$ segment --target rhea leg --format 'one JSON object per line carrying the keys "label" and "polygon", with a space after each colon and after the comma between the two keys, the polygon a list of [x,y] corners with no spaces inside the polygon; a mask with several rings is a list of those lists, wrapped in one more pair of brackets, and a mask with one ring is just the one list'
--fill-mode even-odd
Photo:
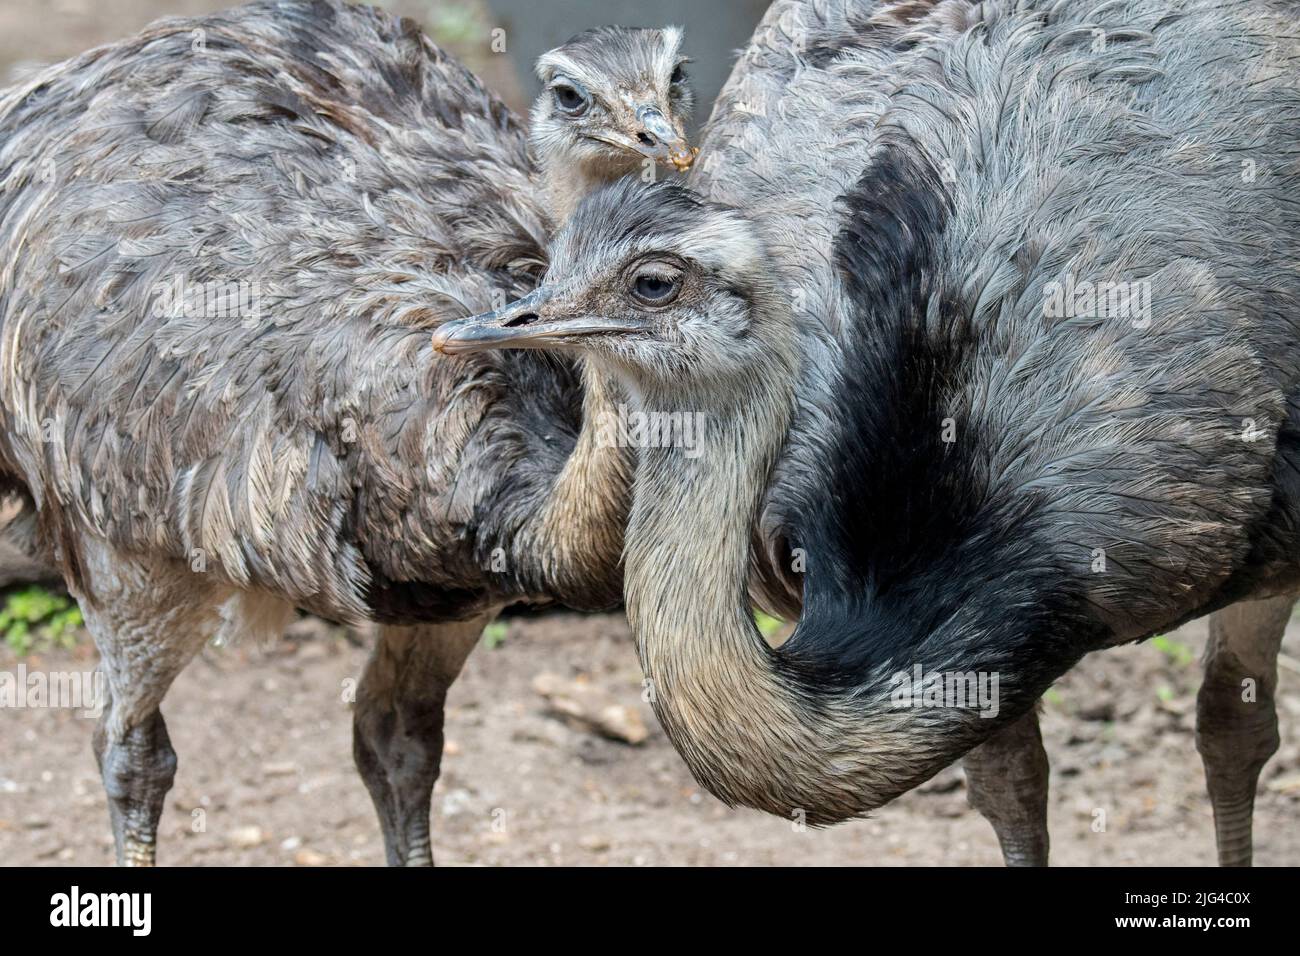
{"label": "rhea leg", "polygon": [[968,803],[988,819],[996,833],[1007,866],[1047,866],[1049,843],[1047,812],[1049,765],[1042,743],[1036,710],[1032,710],[965,755],[963,763],[967,781]]}
{"label": "rhea leg", "polygon": [[87,626],[99,650],[107,691],[92,743],[107,794],[118,865],[151,866],[155,861],[158,822],[175,774],[176,759],[159,706],[173,680],[223,623],[219,610],[228,593],[182,565],[129,559],[100,544],[88,543],[85,548],[87,593],[79,595]]}
{"label": "rhea leg", "polygon": [[107,715],[96,725],[93,741],[94,751],[108,798],[118,866],[153,866],[156,858],[157,831],[165,797],[173,783],[176,766],[176,757],[162,717],[155,704],[126,729],[117,734],[108,726]]}
{"label": "rhea leg", "polygon": [[1209,638],[1204,657],[1204,681],[1198,694],[1196,740],[1206,772],[1207,785],[1214,813],[1219,862],[1223,866],[1249,866],[1252,861],[1252,821],[1255,792],[1260,772],[1279,744],[1274,697],[1277,683],[1276,656],[1296,597],[1288,597],[1237,603],[1210,616]]}
{"label": "rhea leg", "polygon": [[439,775],[444,740],[443,731],[445,697],[490,617],[481,617],[465,622],[415,627],[383,627],[358,689],[354,718],[354,760],[376,807],[384,837],[388,865],[429,866],[433,863],[430,839],[430,809],[433,787]]}

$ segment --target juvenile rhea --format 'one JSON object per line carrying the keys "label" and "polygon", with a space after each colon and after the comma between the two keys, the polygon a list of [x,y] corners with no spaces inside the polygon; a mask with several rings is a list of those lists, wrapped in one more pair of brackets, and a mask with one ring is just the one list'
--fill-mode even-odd
{"label": "juvenile rhea", "polygon": [[595,187],[643,170],[647,163],[665,165],[683,171],[690,167],[697,151],[690,146],[685,130],[695,103],[686,70],[687,59],[681,52],[682,31],[678,28],[651,29],[611,26],[587,30],[539,58],[535,70],[545,89],[533,105],[529,139],[546,182],[548,202],[558,221],[565,220],[575,204]]}

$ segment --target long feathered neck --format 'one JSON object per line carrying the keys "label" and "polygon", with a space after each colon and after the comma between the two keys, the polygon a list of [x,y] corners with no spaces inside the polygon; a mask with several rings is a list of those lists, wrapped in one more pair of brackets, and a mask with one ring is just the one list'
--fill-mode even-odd
{"label": "long feathered neck", "polygon": [[608,440],[607,422],[617,413],[616,387],[607,376],[586,364],[583,369],[584,392],[582,425],[575,445],[535,517],[526,523],[521,532],[518,551],[535,566],[534,574],[548,592],[570,607],[596,609],[617,604],[632,473],[632,451]]}
{"label": "long feathered neck", "polygon": [[557,228],[568,219],[583,198],[611,181],[598,170],[592,169],[582,162],[570,163],[565,155],[545,154],[539,157],[542,184],[547,207]]}
{"label": "long feathered neck", "polygon": [[[844,666],[841,650],[872,628],[890,626],[860,604],[835,593],[835,569],[813,565],[809,570],[804,614],[794,637],[782,648],[770,649],[754,624],[746,591],[751,527],[791,417],[790,364],[776,361],[771,368],[755,368],[745,387],[719,405],[715,394],[630,391],[638,412],[704,415],[703,447],[642,450],[636,473],[626,552],[625,603],[658,718],[699,781],[721,799],[817,825],[857,816],[905,792],[957,758],[996,723],[961,712],[899,705],[900,672],[906,672],[909,702],[920,663],[924,672],[942,656],[918,654],[904,662],[883,655]],[[943,626],[955,636],[971,631],[972,621],[953,620]],[[936,647],[948,643],[941,633],[935,633]]]}
{"label": "long feathered neck", "polygon": [[539,157],[541,182],[547,208],[557,229],[569,218],[582,200],[592,193],[617,181],[624,176],[636,172],[639,168],[634,159],[622,164],[610,157],[594,160],[583,157],[574,157],[563,151],[542,153]]}
{"label": "long feathered neck", "polygon": [[[1099,85],[1066,112],[1132,149],[1091,153],[1065,177],[1038,153],[1033,135],[1002,137],[1012,152],[960,166],[951,194],[919,143],[941,144],[944,119],[961,126],[946,142],[970,141],[988,102],[1016,100],[1017,84],[992,83],[957,110],[916,121],[922,135],[878,143],[859,185],[836,203],[843,216],[834,254],[848,325],[834,344],[842,357],[829,429],[798,446],[807,456],[781,491],[794,498],[791,542],[807,551],[803,617],[791,641],[767,651],[749,620],[744,598],[743,530],[775,449],[771,433],[783,416],[767,388],[753,389],[749,426],[715,417],[697,463],[670,449],[638,472],[627,559],[628,607],[663,725],[702,783],[726,800],[825,823],[866,811],[913,786],[1020,713],[1084,652],[1115,639],[1135,639],[1200,610],[1251,556],[1278,491],[1274,440],[1241,441],[1242,401],[1284,418],[1273,385],[1257,371],[1273,365],[1240,338],[1233,319],[1202,300],[1191,267],[1211,276],[1230,273],[1253,228],[1284,230],[1266,202],[1246,213],[1216,206],[1213,183],[1165,161],[1168,131],[1192,121],[1162,98],[1178,88],[1176,73],[1135,113],[1109,107],[1132,100],[1127,87],[1108,99]],[[1073,272],[1097,279],[1154,277],[1166,290],[1140,324],[1085,307],[1082,316],[1050,319],[1044,296]],[[946,703],[949,676],[997,677],[996,718]],[[1057,117],[1062,100],[1027,84],[1018,114],[1026,125]],[[1130,213],[1105,235],[1077,224],[1079,203]],[[980,49],[1006,66],[1014,57],[981,34],[943,65],[955,67]],[[1225,232],[1172,226],[1198,203],[1215,210]],[[1147,156],[1162,176],[1126,177],[1113,156]],[[1224,62],[1227,37],[1216,23],[1202,45]],[[1206,115],[1249,115],[1242,100],[1228,96]],[[925,706],[932,675],[945,678],[937,707]],[[993,210],[990,194],[1021,200]]]}
{"label": "long feathered neck", "polygon": [[[619,387],[612,377],[585,358],[581,360],[583,387],[583,419],[576,444],[536,513],[521,527],[515,549],[526,569],[524,577],[545,594],[576,610],[598,610],[616,606],[620,592],[624,533],[629,505],[633,457],[630,449],[609,441],[608,423],[618,415]],[[538,136],[538,114],[534,111],[534,130],[530,145],[537,167],[537,178],[553,233],[561,228],[584,197],[616,180],[621,174],[608,164],[595,166]]]}
{"label": "long feathered neck", "polygon": [[[583,420],[577,442],[536,518],[523,529],[521,550],[537,565],[536,572],[548,591],[573,608],[595,608],[605,605],[610,583],[616,594],[622,566],[622,551],[631,490],[633,455],[630,449],[610,441],[609,423],[617,419],[620,388],[612,376],[583,358]],[[584,197],[612,183],[636,167],[633,160],[624,165],[609,157],[599,161],[575,153],[540,132],[544,127],[535,108],[530,148],[536,162],[541,191],[554,232],[561,228]]]}
{"label": "long feathered neck", "polygon": [[[854,213],[841,239],[842,275],[871,279],[847,284],[845,295],[864,309],[854,320],[833,423],[838,429],[809,462],[790,533],[805,569],[802,618],[791,640],[770,650],[754,625],[746,592],[751,528],[789,425],[795,364],[778,335],[770,362],[721,391],[715,383],[686,383],[633,397],[649,411],[705,412],[704,450],[671,448],[643,452],[636,473],[626,552],[626,604],[659,719],[699,781],[722,800],[821,825],[863,814],[919,784],[1026,709],[1049,682],[1078,658],[1060,637],[1049,572],[1024,555],[1037,555],[1025,525],[984,520],[978,462],[972,438],[958,451],[942,437],[943,397],[970,351],[960,337],[933,344],[918,326],[930,297],[935,238],[945,226],[942,194],[912,187],[932,180],[927,171],[909,167],[898,153],[886,153],[847,205]],[[754,324],[758,335],[772,335],[791,323],[776,314]]]}
{"label": "long feathered neck", "polygon": [[561,133],[551,131],[535,108],[529,146],[537,169],[537,177],[546,208],[557,231],[570,217],[583,198],[639,170],[641,159],[632,153],[621,155],[617,151],[594,155],[573,148]]}

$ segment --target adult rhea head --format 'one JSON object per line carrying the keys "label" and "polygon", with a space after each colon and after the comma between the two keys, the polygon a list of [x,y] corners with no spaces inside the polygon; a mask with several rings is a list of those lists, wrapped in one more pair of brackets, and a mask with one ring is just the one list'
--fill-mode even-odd
{"label": "adult rhea head", "polygon": [[435,348],[449,355],[502,347],[576,351],[641,392],[670,390],[682,395],[737,379],[752,379],[758,366],[789,366],[792,343],[788,307],[773,278],[766,251],[752,224],[733,209],[704,201],[688,189],[673,183],[646,185],[628,178],[584,200],[552,242],[550,268],[541,286],[530,295],[495,312],[445,323],[434,334]]}

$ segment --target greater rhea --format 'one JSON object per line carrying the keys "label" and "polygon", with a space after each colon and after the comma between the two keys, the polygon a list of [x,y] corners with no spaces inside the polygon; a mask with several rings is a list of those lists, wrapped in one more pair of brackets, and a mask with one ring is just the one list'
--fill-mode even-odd
{"label": "greater rhea", "polygon": [[[640,414],[706,414],[702,457],[670,444],[639,450],[626,548],[625,601],[660,721],[698,779],[722,800],[824,825],[870,812],[970,752],[975,803],[991,817],[1009,862],[1046,862],[1046,767],[1032,707],[1047,687],[1088,652],[1147,637],[1213,611],[1197,727],[1223,864],[1249,863],[1252,803],[1260,769],[1278,745],[1274,700],[1277,650],[1300,577],[1300,337],[1299,48],[1286,3],[1154,2],[782,2],[774,3],[714,110],[692,186],[619,184],[586,200],[556,239],[545,283],[519,305],[437,329],[434,344],[447,353],[517,346],[582,355],[615,378]],[[746,597],[753,521],[760,527],[759,589],[803,610],[793,637],[772,650],[753,626]],[[931,678],[974,674],[1000,678],[996,714],[969,706],[914,706]]]}
{"label": "greater rhea", "polygon": [[[153,863],[158,819],[176,767],[159,704],[174,677],[215,635],[278,631],[296,606],[332,620],[383,624],[355,703],[355,759],[378,810],[390,863],[430,863],[429,803],[442,752],[443,699],[485,624],[503,605],[524,600],[600,610],[619,603],[626,492],[619,449],[573,451],[583,413],[602,401],[598,381],[584,394],[575,365],[548,357],[494,356],[428,362],[427,334],[443,320],[500,305],[532,288],[544,267],[549,218],[561,219],[576,192],[646,161],[689,165],[682,129],[689,109],[677,29],[587,33],[546,56],[535,163],[519,119],[408,21],[330,0],[285,0],[195,19],[162,21],[140,34],[40,72],[0,96],[0,485],[27,496],[101,652],[110,698],[95,734],[120,863]],[[580,83],[586,109],[566,107]]]}

